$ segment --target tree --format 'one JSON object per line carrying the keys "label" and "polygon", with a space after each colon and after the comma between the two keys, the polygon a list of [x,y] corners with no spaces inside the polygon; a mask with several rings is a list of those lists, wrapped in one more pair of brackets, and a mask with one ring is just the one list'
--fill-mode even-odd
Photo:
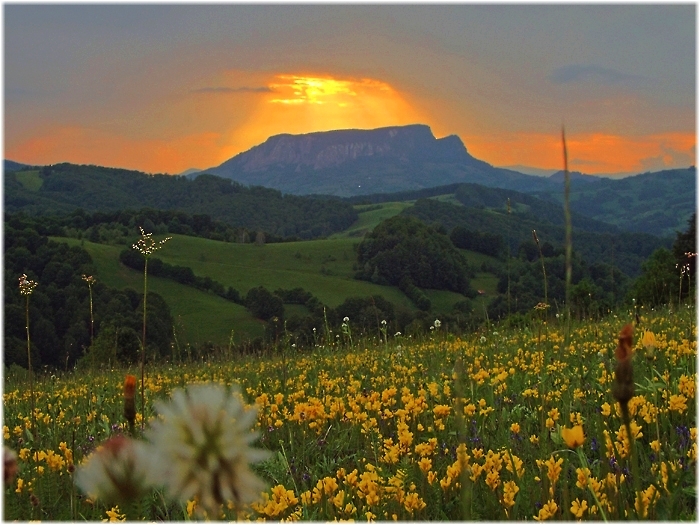
{"label": "tree", "polygon": [[463,256],[454,246],[447,236],[419,220],[409,216],[399,215],[383,221],[358,246],[358,266],[363,269],[355,276],[361,279],[377,282],[381,279],[398,287],[403,280],[417,287],[433,289],[450,290],[467,295],[472,293],[468,280],[474,273]]}
{"label": "tree", "polygon": [[675,268],[675,259],[671,251],[661,247],[655,251],[648,260],[643,263],[642,268],[643,273],[635,282],[632,291],[632,295],[638,303],[650,306],[656,306],[664,304],[669,304],[678,293],[678,275]]}

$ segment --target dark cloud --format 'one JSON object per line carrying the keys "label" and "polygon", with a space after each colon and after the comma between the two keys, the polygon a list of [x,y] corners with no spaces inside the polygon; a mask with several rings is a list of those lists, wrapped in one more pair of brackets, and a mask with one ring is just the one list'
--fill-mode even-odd
{"label": "dark cloud", "polygon": [[197,89],[191,91],[194,93],[265,93],[274,92],[271,88],[263,86],[261,87],[239,87],[235,88],[229,87],[206,87]]}
{"label": "dark cloud", "polygon": [[642,77],[625,73],[596,65],[573,64],[564,66],[555,69],[549,77],[555,84],[562,84],[582,82],[589,82],[601,84],[615,84],[633,82],[638,82]]}

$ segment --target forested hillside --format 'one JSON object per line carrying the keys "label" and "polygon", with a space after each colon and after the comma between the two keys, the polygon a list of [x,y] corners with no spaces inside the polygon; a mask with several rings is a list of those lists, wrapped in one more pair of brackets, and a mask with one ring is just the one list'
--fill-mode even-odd
{"label": "forested hillside", "polygon": [[[416,217],[429,224],[439,222],[448,232],[457,227],[484,233],[488,233],[500,236],[505,244],[510,246],[511,253],[515,253],[522,242],[531,242],[533,230],[536,230],[542,242],[548,242],[556,246],[564,245],[565,229],[563,225],[516,214],[508,214],[506,208],[499,211],[465,207],[432,199],[421,199],[411,207],[404,210],[403,214]],[[673,240],[669,238],[663,239],[648,234],[623,232],[617,233],[599,233],[583,231],[575,231],[573,237],[574,250],[584,259],[590,262],[613,264],[631,277],[639,274],[642,262],[658,247],[670,247]]]}
{"label": "forested hillside", "polygon": [[147,207],[164,210],[177,210],[192,214],[206,214],[231,226],[262,230],[283,237],[315,238],[345,229],[357,219],[357,214],[349,203],[289,195],[282,195],[280,191],[258,187],[246,187],[226,179],[208,175],[192,180],[183,177],[164,175],[149,175],[135,171],[84,165],[57,164],[28,171],[7,172],[4,183],[6,212],[24,211],[29,214],[42,215],[70,212],[78,208],[88,211],[114,211]]}

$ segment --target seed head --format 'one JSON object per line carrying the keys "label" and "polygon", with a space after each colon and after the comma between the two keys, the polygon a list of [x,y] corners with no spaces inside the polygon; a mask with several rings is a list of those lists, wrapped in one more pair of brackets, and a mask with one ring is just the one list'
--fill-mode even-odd
{"label": "seed head", "polygon": [[38,284],[37,282],[28,279],[26,274],[19,277],[19,287],[21,295],[26,296],[31,295]]}
{"label": "seed head", "polygon": [[141,226],[140,228],[141,233],[141,237],[132,247],[140,252],[144,257],[148,257],[158,249],[160,249],[166,242],[173,237],[167,237],[160,241],[156,242],[152,237],[152,233],[146,233]]}

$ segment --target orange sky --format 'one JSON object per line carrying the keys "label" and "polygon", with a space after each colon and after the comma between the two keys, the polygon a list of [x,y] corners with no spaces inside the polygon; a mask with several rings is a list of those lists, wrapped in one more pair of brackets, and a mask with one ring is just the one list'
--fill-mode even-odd
{"label": "orange sky", "polygon": [[[225,89],[203,91],[188,95],[178,102],[192,112],[206,113],[230,110],[231,100],[245,96],[249,98],[245,118],[229,129],[178,135],[170,138],[131,138],[124,134],[77,126],[56,126],[45,130],[42,134],[9,146],[4,157],[40,164],[64,161],[122,167],[151,172],[179,173],[191,167],[212,167],[276,134],[283,133],[301,134],[310,132],[352,128],[369,129],[385,126],[428,123],[439,138],[440,134],[459,134],[471,155],[497,166],[520,165],[559,169],[562,163],[560,131],[556,129],[550,134],[525,132],[482,135],[461,134],[432,117],[428,108],[421,108],[421,101],[414,102],[409,95],[380,80],[365,78],[358,79],[306,73],[302,74],[280,74],[268,79],[264,90],[252,91]],[[675,166],[679,163],[692,164],[696,142],[695,134],[675,132],[657,134],[624,136],[602,133],[567,133],[570,169],[590,173],[642,172],[654,167],[650,159],[661,165]]]}
{"label": "orange sky", "polygon": [[152,173],[173,173],[215,166],[277,134],[427,123],[437,137],[457,134],[473,156],[494,165],[561,170],[560,130],[565,123],[571,169],[593,174],[634,173],[695,165],[695,6],[562,6],[450,5],[440,6],[204,5],[200,6],[118,5],[13,5],[5,6],[5,53],[4,158],[31,164],[70,162],[136,169]]}

